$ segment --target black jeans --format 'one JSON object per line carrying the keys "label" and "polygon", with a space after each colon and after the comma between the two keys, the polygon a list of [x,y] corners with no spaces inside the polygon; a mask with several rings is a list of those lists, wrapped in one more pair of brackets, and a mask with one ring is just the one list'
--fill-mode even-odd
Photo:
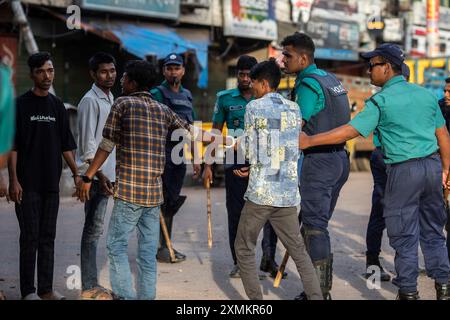
{"label": "black jeans", "polygon": [[380,149],[376,148],[372,153],[370,163],[374,184],[372,196],[372,206],[366,235],[367,255],[376,256],[380,255],[382,241],[382,237],[385,226],[385,222],[383,216],[383,206],[384,208],[383,200],[387,179],[386,166],[383,159],[383,155]]}
{"label": "black jeans", "polygon": [[20,286],[22,297],[35,292],[34,280],[37,254],[37,268],[38,288],[37,292],[39,295],[51,292],[53,288],[54,248],[54,242],[56,234],[56,225],[59,206],[59,193],[43,193],[24,191],[21,204],[16,204],[15,208],[20,228]]}

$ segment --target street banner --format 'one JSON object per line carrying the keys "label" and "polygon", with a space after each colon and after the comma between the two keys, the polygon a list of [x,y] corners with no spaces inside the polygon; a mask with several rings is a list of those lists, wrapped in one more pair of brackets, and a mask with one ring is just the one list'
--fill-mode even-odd
{"label": "street banner", "polygon": [[275,16],[274,0],[223,0],[224,18],[224,35],[256,39],[269,40],[277,40],[277,26]]}
{"label": "street banner", "polygon": [[113,0],[115,1],[107,0],[81,0],[81,7],[84,8],[94,10],[114,12],[124,14],[162,18],[172,19],[176,20],[179,18],[180,10],[180,0]]}

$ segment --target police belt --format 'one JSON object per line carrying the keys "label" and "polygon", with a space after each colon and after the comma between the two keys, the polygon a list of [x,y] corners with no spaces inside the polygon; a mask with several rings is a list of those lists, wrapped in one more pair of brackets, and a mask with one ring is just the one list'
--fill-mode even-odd
{"label": "police belt", "polygon": [[305,156],[309,154],[322,153],[332,153],[337,152],[344,151],[344,145],[329,145],[325,146],[322,146],[305,149],[304,148],[303,153]]}
{"label": "police belt", "polygon": [[440,156],[439,152],[435,151],[437,152],[434,152],[429,155],[423,157],[413,158],[403,161],[395,163],[390,164],[390,166],[395,166],[397,165],[406,163],[416,161],[425,159],[430,158],[436,156]]}

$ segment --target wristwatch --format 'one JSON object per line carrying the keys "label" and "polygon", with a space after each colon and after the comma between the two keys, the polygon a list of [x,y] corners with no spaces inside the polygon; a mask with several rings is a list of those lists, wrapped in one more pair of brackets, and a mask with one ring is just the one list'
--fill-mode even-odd
{"label": "wristwatch", "polygon": [[81,175],[81,178],[84,183],[91,183],[93,180],[87,176],[85,175]]}

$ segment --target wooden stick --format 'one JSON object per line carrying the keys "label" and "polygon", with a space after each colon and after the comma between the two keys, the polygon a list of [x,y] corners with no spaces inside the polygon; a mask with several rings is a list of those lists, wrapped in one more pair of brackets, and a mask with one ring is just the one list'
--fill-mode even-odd
{"label": "wooden stick", "polygon": [[168,232],[164,217],[161,211],[160,212],[160,223],[163,234],[166,241],[166,244],[169,251],[171,262],[175,262],[176,260],[175,255]]}
{"label": "wooden stick", "polygon": [[282,279],[285,269],[286,266],[289,258],[289,254],[287,250],[286,251],[281,264],[278,271],[275,279],[273,285],[274,288],[278,288]]}
{"label": "wooden stick", "polygon": [[212,223],[211,204],[211,198],[210,181],[207,181],[206,183],[207,195],[207,209],[208,229],[208,248],[211,249],[213,241],[212,240]]}

